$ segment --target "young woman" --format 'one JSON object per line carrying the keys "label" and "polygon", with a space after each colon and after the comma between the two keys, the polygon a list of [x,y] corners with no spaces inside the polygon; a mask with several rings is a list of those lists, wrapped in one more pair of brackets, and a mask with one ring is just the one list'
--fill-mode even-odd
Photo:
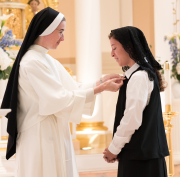
{"label": "young woman", "polygon": [[119,162],[118,171],[118,177],[167,177],[166,163],[164,157],[169,155],[162,115],[160,95],[160,91],[164,90],[163,80],[158,70],[162,69],[160,64],[155,60],[149,48],[143,32],[137,28],[133,27],[124,27],[118,29],[112,30],[109,36],[110,42],[112,49],[111,55],[123,69],[125,72],[126,79],[123,85],[120,89],[116,109],[116,115],[114,125],[114,137],[109,147],[104,152],[104,159],[108,162],[114,162],[117,158]]}

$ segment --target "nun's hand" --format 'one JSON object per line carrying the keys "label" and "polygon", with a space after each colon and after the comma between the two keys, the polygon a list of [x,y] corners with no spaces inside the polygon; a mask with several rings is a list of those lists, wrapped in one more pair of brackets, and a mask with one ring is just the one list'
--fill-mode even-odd
{"label": "nun's hand", "polygon": [[101,78],[101,82],[100,84],[100,80],[99,79],[96,83],[97,86],[101,84],[102,83],[103,83],[109,80],[117,78],[118,79],[124,80],[125,79],[124,76],[120,76],[119,74],[108,74],[104,76]]}
{"label": "nun's hand", "polygon": [[119,78],[113,78],[115,79],[111,79],[105,82],[104,85],[105,89],[103,90],[115,92],[119,90],[119,89],[123,84],[123,80]]}
{"label": "nun's hand", "polygon": [[121,79],[121,76],[118,74],[109,74],[102,77],[102,82],[105,82],[111,79],[117,78]]}
{"label": "nun's hand", "polygon": [[96,87],[94,87],[94,94],[96,94],[100,93],[104,91],[110,91],[114,92],[118,91],[121,86],[123,85],[123,80],[125,79],[122,75],[121,78],[119,78],[109,79],[109,80],[105,82],[100,84],[96,84]]}

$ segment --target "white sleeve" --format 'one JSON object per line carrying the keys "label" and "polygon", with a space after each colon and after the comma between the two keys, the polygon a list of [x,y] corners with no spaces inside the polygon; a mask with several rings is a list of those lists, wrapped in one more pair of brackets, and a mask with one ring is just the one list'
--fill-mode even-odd
{"label": "white sleeve", "polygon": [[61,117],[66,118],[68,122],[69,121],[76,123],[80,123],[85,103],[88,103],[94,100],[94,92],[93,88],[91,88],[83,90],[77,90],[69,91],[64,88],[61,82],[60,82],[46,65],[37,60],[32,60],[27,63],[29,64],[24,67],[25,71],[28,79],[39,98],[39,114],[42,115],[49,115],[53,114],[57,116],[57,117]]}
{"label": "white sleeve", "polygon": [[79,88],[82,89],[94,88],[96,85],[96,83],[94,82],[87,82],[83,83],[85,82],[81,83],[77,82]]}
{"label": "white sleeve", "polygon": [[[91,116],[93,113],[95,104],[96,96],[98,94],[94,95],[93,94],[94,100],[90,102],[85,104],[84,106],[83,113],[85,115]],[[77,82],[79,89],[84,90],[85,89],[94,88],[96,86],[96,82],[91,82],[79,83]],[[90,96],[87,97],[90,98]]]}
{"label": "white sleeve", "polygon": [[128,144],[130,140],[135,131],[136,130],[140,127],[142,123],[142,119],[143,111],[147,103],[148,99],[148,95],[149,81],[147,73],[142,71],[139,71],[132,75],[132,76],[127,85],[126,94],[126,105],[123,118],[122,119],[119,126],[118,125],[117,130],[110,145],[108,149],[112,153],[116,155],[120,153],[121,149],[122,149],[127,142]]}

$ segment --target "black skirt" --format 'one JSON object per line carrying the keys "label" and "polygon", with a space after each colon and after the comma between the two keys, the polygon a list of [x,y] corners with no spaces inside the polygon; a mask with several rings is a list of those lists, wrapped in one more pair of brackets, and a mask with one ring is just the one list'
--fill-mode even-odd
{"label": "black skirt", "polygon": [[167,172],[166,163],[164,158],[157,158],[159,159],[141,160],[119,160],[118,173],[118,177],[167,177]]}

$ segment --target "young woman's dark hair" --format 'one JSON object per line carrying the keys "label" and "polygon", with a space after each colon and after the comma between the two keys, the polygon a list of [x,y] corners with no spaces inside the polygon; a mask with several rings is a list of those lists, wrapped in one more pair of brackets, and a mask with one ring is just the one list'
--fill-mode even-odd
{"label": "young woman's dark hair", "polygon": [[[163,90],[167,87],[166,86],[165,82],[159,70],[163,69],[162,68],[160,64],[156,61],[149,48],[148,44],[144,35],[142,31],[139,29],[135,27],[128,26],[128,27],[121,28],[113,30],[111,32],[108,37],[109,37],[109,39],[113,38],[122,44],[122,45],[125,50],[129,55],[131,59],[133,59],[136,63],[140,65],[142,69],[144,69],[148,74],[149,80],[154,80],[156,74],[159,84],[159,88],[160,92],[165,91]],[[126,66],[122,68],[124,72],[125,71],[130,68],[127,66]]]}

